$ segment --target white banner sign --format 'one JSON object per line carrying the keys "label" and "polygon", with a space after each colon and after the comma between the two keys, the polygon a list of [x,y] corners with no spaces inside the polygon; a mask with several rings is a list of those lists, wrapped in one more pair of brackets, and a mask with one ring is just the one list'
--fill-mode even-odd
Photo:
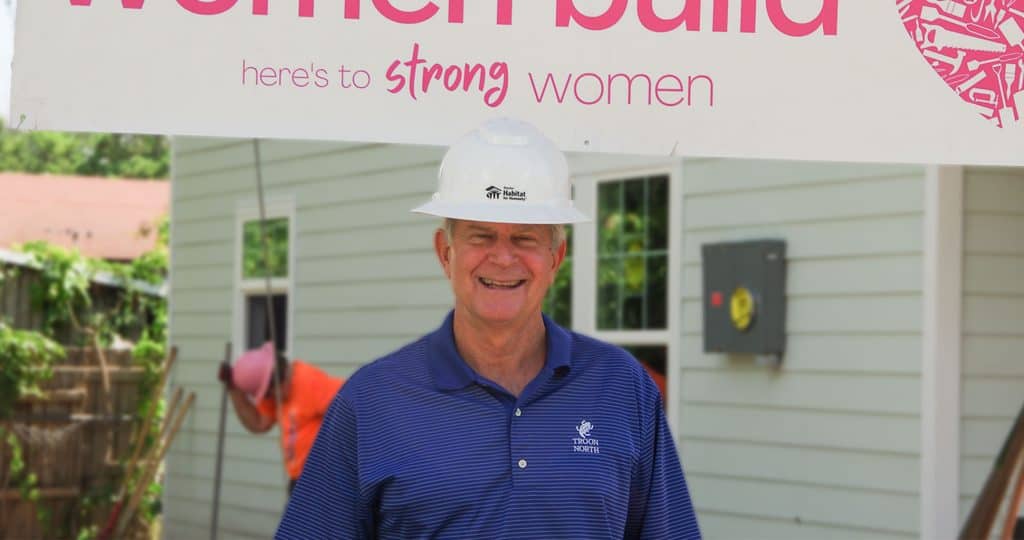
{"label": "white banner sign", "polygon": [[849,161],[1024,165],[1024,0],[629,0],[32,0],[18,3],[10,124],[26,129],[42,129],[446,144],[488,117],[510,116],[533,122],[567,149],[648,154]]}

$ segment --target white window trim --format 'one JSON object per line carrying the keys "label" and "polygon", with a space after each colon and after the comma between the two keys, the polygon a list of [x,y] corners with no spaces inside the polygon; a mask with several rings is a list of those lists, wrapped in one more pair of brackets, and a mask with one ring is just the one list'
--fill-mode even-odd
{"label": "white window trim", "polygon": [[[573,180],[575,187],[575,204],[583,213],[591,217],[592,221],[574,225],[573,237],[572,318],[574,330],[611,343],[626,345],[666,345],[666,376],[668,395],[666,406],[668,421],[673,432],[678,438],[681,373],[682,365],[681,355],[682,235],[682,160],[674,160],[666,164],[660,164],[647,168],[629,168],[577,176]],[[668,279],[666,304],[667,325],[665,329],[616,331],[600,330],[596,328],[596,270],[597,186],[601,183],[666,174],[669,179]]]}
{"label": "white window trim", "polygon": [[[266,292],[265,279],[242,279],[242,256],[243,228],[245,223],[261,218],[257,199],[245,199],[237,202],[236,207],[233,284],[234,293],[233,326],[233,348],[236,356],[244,349],[246,341],[245,299],[248,295]],[[284,293],[288,294],[287,319],[291,327],[284,348],[286,356],[290,356],[294,333],[295,280],[296,242],[296,222],[295,203],[293,197],[275,197],[265,201],[266,219],[287,218],[289,225],[288,276],[284,278],[271,278],[271,293]]]}

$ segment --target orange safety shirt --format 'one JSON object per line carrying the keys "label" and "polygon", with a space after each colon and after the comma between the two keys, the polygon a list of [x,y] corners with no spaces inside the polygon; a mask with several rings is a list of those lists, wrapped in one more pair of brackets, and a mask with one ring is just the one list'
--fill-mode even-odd
{"label": "orange safety shirt", "polygon": [[292,373],[286,399],[281,403],[285,413],[279,417],[276,413],[276,399],[273,392],[259,403],[258,410],[263,416],[280,422],[281,443],[287,475],[293,480],[298,478],[319,430],[324,416],[335,395],[344,383],[343,379],[330,376],[316,367],[296,359],[290,366]]}

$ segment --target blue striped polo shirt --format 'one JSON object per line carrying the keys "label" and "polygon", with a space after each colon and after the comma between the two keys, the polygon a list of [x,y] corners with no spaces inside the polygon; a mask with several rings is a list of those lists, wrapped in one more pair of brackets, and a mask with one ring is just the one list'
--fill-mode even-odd
{"label": "blue striped polo shirt", "polygon": [[623,349],[565,330],[545,317],[547,358],[545,367],[517,398],[472,370],[456,351],[450,312],[440,329],[358,370],[341,389],[330,407],[278,529],[277,539],[613,539],[685,539],[701,537],[684,476],[665,418],[658,389],[642,367]]}

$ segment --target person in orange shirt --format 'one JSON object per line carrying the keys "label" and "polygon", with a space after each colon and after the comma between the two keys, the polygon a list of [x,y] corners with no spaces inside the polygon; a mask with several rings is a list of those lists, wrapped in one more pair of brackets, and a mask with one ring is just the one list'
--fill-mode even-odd
{"label": "person in orange shirt", "polygon": [[282,383],[280,395],[282,412],[278,413],[273,373],[275,358],[272,344],[268,342],[259,348],[247,351],[232,365],[225,363],[221,365],[218,377],[226,386],[239,421],[252,433],[265,433],[280,421],[281,444],[285,468],[289,478],[289,496],[292,491],[319,430],[323,418],[335,395],[344,383],[343,379],[332,377],[313,365],[297,359],[289,363],[282,357],[277,358]]}

